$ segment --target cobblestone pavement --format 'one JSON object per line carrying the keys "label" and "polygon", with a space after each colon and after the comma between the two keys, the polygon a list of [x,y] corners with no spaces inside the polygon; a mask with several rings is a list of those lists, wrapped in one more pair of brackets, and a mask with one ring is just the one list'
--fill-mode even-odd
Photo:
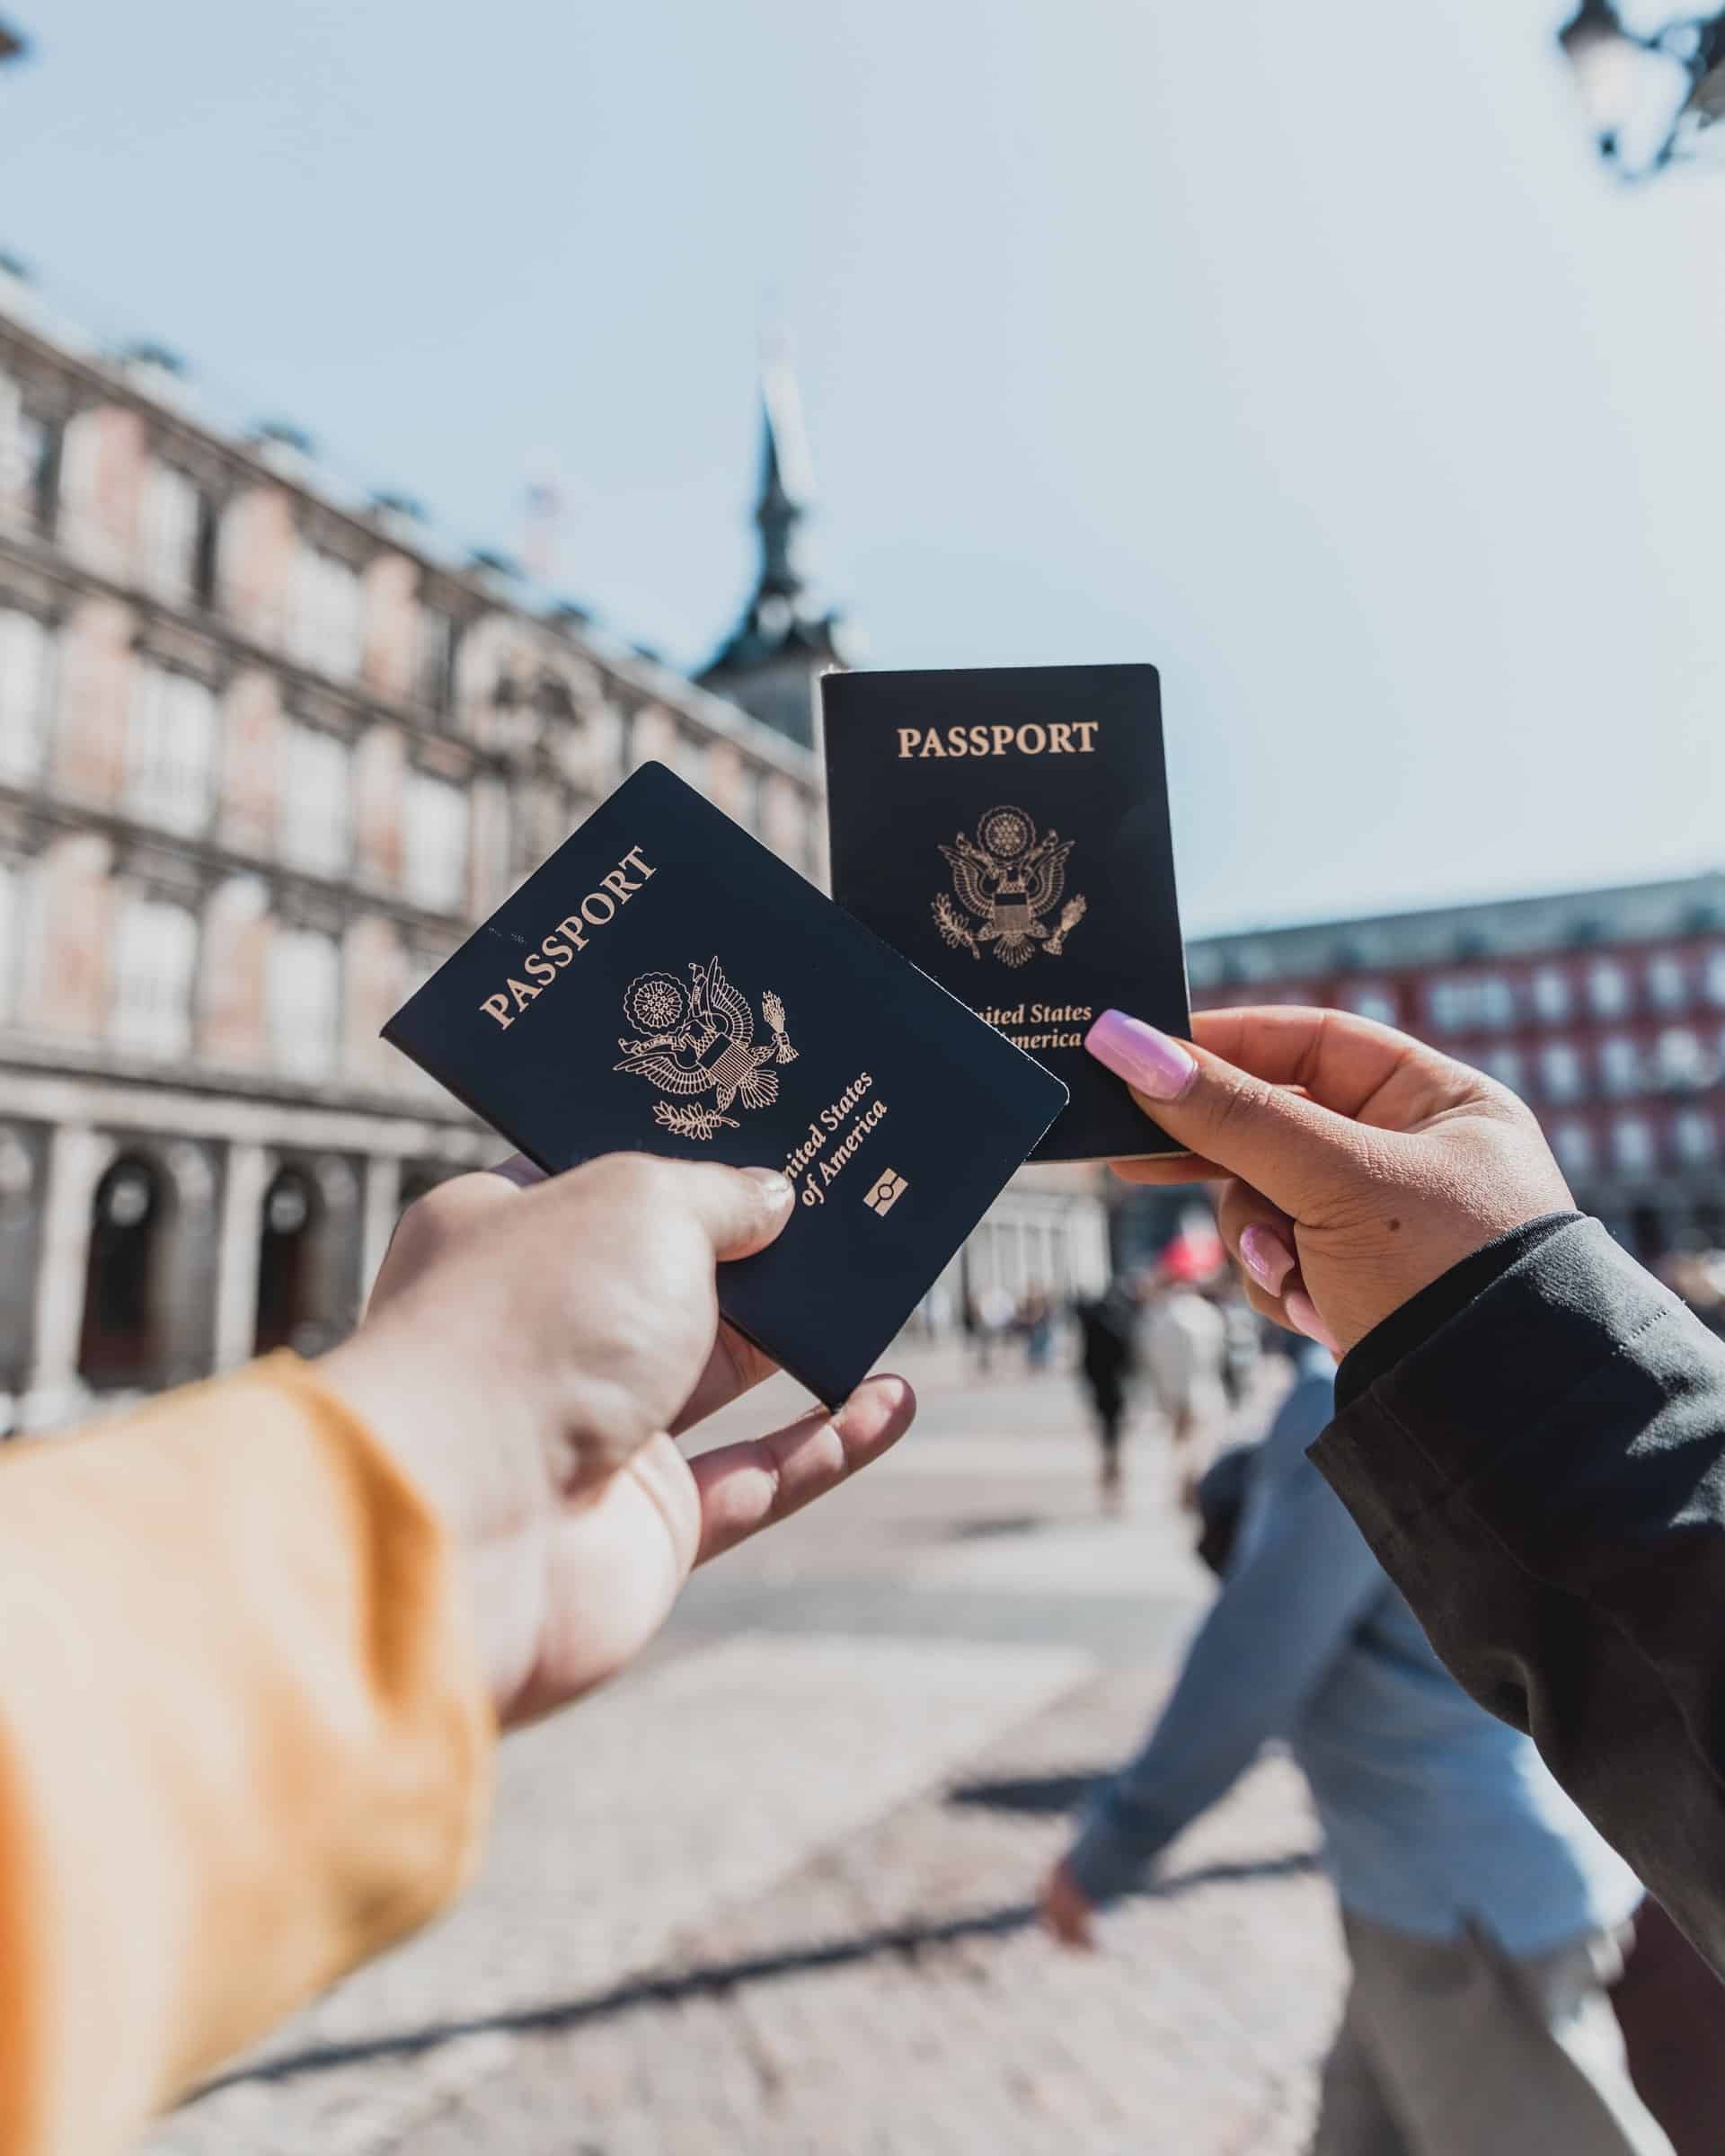
{"label": "cobblestone pavement", "polygon": [[[1111,1916],[1096,1957],[1058,1956],[1031,1924],[1029,1900],[1085,1778],[1119,1759],[1141,1729],[1206,1588],[1163,1501],[1168,1470],[1149,1429],[1135,1444],[1136,1505],[1124,1521],[1095,1516],[1088,1447],[1069,1379],[1000,1369],[981,1382],[951,1358],[907,1358],[924,1412],[898,1453],[846,1492],[703,1576],[648,1663],[597,1701],[505,1747],[494,1846],[473,1895],[441,1923],[332,1994],[152,2138],[154,2156],[461,2155],[497,2147],[518,2156],[976,2156],[1296,2155],[1310,2120],[1314,2065],[1340,1999],[1340,1951],[1297,1778],[1272,1758],[1172,1851],[1154,1887]],[[795,1392],[781,1384],[727,1417],[723,1436],[796,1411]]]}

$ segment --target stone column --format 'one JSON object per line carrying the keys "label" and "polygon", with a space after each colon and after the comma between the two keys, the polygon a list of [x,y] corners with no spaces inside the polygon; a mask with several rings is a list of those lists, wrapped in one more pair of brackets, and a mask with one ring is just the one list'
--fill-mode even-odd
{"label": "stone column", "polygon": [[82,1400],[77,1368],[95,1190],[115,1152],[114,1142],[85,1124],[57,1126],[49,1142],[32,1333],[35,1349],[27,1380],[22,1420],[26,1427],[42,1427],[70,1416]]}
{"label": "stone column", "polygon": [[161,1348],[157,1375],[164,1389],[208,1375],[214,1365],[214,1295],[218,1254],[216,1234],[217,1178],[214,1150],[204,1143],[182,1138],[165,1147],[160,1163],[168,1180],[171,1199],[165,1230],[156,1241],[149,1291]]}
{"label": "stone column", "polygon": [[218,1372],[242,1364],[252,1356],[255,1334],[262,1203],[273,1166],[266,1149],[255,1144],[234,1142],[228,1148],[220,1212],[215,1295],[214,1366]]}
{"label": "stone column", "polygon": [[33,1290],[38,1276],[39,1246],[45,1197],[45,1178],[49,1132],[29,1124],[0,1124],[0,1425],[9,1431],[16,1423],[32,1356]]}
{"label": "stone column", "polygon": [[351,1331],[358,1320],[360,1303],[360,1186],[352,1164],[345,1157],[331,1155],[319,1160],[313,1172],[317,1194],[311,1258],[312,1306],[306,1323],[314,1330],[315,1345],[308,1344],[307,1352],[321,1352]]}
{"label": "stone column", "polygon": [[367,1157],[363,1165],[359,1291],[361,1314],[380,1268],[401,1209],[402,1169],[400,1160],[394,1155]]}

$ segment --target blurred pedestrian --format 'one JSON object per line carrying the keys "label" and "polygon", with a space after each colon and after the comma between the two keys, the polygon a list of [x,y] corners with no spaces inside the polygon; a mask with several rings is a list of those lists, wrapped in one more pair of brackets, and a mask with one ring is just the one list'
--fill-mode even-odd
{"label": "blurred pedestrian", "polygon": [[1244,1406],[1263,1361],[1263,1329],[1230,1269],[1223,1272],[1210,1286],[1209,1294],[1223,1320],[1224,1340],[1221,1374],[1225,1396],[1229,1410]]}
{"label": "blurred pedestrian", "polygon": [[1334,1363],[1319,1346],[1301,1343],[1297,1376],[1253,1462],[1222,1587],[1145,1748],[1094,1799],[1075,1843],[1042,1888],[1045,1921],[1065,1944],[1089,1945],[1094,1909],[1141,1880],[1158,1853],[1229,1788],[1269,1738],[1284,1737],[1311,1785],[1353,1969],[1353,1984],[1324,2072],[1314,2156],[1670,2156],[1670,2143],[1632,2088],[1607,1988],[1620,1971],[1641,1886],[1546,1774],[1528,1737],[1488,1717],[1445,1673],[1410,1611],[1305,1453],[1332,1414]]}
{"label": "blurred pedestrian", "polygon": [[1024,1341],[1028,1366],[1033,1373],[1047,1366],[1052,1346],[1055,1313],[1052,1300],[1041,1284],[1033,1284],[1026,1291],[1021,1302],[1016,1317],[1017,1327]]}
{"label": "blurred pedestrian", "polygon": [[995,1347],[1012,1330],[1019,1306],[1011,1291],[998,1282],[983,1289],[975,1300],[977,1324],[972,1337],[979,1373],[987,1374],[992,1366]]}
{"label": "blurred pedestrian", "polygon": [[1179,1503],[1190,1510],[1198,1482],[1208,1463],[1226,1420],[1227,1401],[1222,1380],[1227,1333],[1220,1311],[1196,1286],[1180,1244],[1166,1251],[1149,1300],[1144,1326],[1143,1359],[1150,1387],[1168,1423]]}
{"label": "blurred pedestrian", "polygon": [[1118,1277],[1101,1297],[1078,1301],[1074,1308],[1080,1332],[1079,1371],[1091,1397],[1099,1449],[1099,1496],[1104,1510],[1119,1511],[1123,1491],[1121,1449],[1128,1381],[1136,1365],[1139,1308],[1134,1288]]}

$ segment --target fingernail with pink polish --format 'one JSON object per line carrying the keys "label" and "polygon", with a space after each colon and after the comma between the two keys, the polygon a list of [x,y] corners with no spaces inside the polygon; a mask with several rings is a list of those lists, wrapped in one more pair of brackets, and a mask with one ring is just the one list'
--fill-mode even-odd
{"label": "fingernail with pink polish", "polygon": [[1296,1289],[1285,1297],[1283,1306],[1288,1321],[1299,1330],[1339,1357],[1342,1352],[1334,1336],[1320,1316],[1314,1303],[1305,1291]]}
{"label": "fingernail with pink polish", "polygon": [[1175,1101],[1186,1093],[1198,1075],[1198,1063],[1181,1043],[1145,1022],[1113,1009],[1105,1011],[1091,1026],[1084,1045],[1091,1055],[1138,1091],[1156,1100]]}
{"label": "fingernail with pink polish", "polygon": [[1295,1265],[1295,1256],[1281,1239],[1267,1228],[1254,1224],[1247,1228],[1241,1237],[1240,1258],[1249,1273],[1269,1294],[1278,1294]]}

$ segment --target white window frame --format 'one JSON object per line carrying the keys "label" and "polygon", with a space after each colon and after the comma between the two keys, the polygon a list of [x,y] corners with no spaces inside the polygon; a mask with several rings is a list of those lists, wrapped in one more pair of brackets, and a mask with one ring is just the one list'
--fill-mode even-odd
{"label": "white window frame", "polygon": [[336,937],[323,931],[278,923],[270,942],[266,972],[266,1011],[271,1066],[285,1075],[311,1082],[328,1076],[335,1066],[341,1033],[341,950]]}
{"label": "white window frame", "polygon": [[217,700],[209,685],[191,675],[143,657],[135,667],[128,727],[127,808],[135,817],[182,835],[194,835],[207,828],[213,805],[217,732]]}
{"label": "white window frame", "polygon": [[440,718],[452,711],[455,702],[456,649],[459,630],[456,615],[432,601],[420,600],[416,613],[413,691],[414,702]]}
{"label": "white window frame", "polygon": [[465,908],[472,837],[471,805],[464,789],[456,782],[429,773],[411,771],[405,788],[402,871],[404,890],[414,904],[432,912],[457,915]]}
{"label": "white window frame", "polygon": [[344,556],[311,540],[302,539],[298,556],[296,603],[293,644],[295,655],[304,665],[339,679],[353,679],[358,673],[363,654],[364,595],[361,571]]}
{"label": "white window frame", "polygon": [[1632,1036],[1614,1033],[1605,1038],[1599,1045],[1598,1060],[1602,1090],[1610,1097],[1623,1098],[1643,1091],[1646,1083],[1640,1045]]}
{"label": "white window frame", "polygon": [[196,976],[199,934],[197,915],[189,906],[140,891],[122,892],[113,944],[112,996],[109,1014],[109,1037],[118,1047],[160,1059],[184,1058],[191,1049],[193,1035],[192,999]]}
{"label": "white window frame", "polygon": [[1496,1080],[1518,1095],[1523,1091],[1526,1082],[1525,1060],[1520,1050],[1508,1044],[1499,1044],[1488,1049],[1482,1059],[1482,1066]]}
{"label": "white window frame", "polygon": [[1535,1012],[1543,1021],[1554,1024],[1566,1022],[1571,1015],[1574,999],[1572,985],[1567,974],[1557,967],[1541,967],[1533,976],[1532,997]]}
{"label": "white window frame", "polygon": [[1586,1091],[1586,1074],[1584,1061],[1574,1042],[1557,1039],[1542,1047],[1539,1059],[1539,1079],[1542,1089],[1552,1100],[1568,1102],[1583,1098]]}
{"label": "white window frame", "polygon": [[52,628],[39,616],[24,609],[0,605],[0,780],[28,783],[39,777],[46,761],[49,730],[58,663],[58,639]]}
{"label": "white window frame", "polygon": [[352,759],[349,745],[337,735],[291,718],[283,728],[280,755],[282,785],[279,844],[283,859],[298,869],[333,879],[342,878],[350,864]]}
{"label": "white window frame", "polygon": [[15,860],[0,855],[0,1023],[12,1019],[26,933],[27,891],[25,865]]}
{"label": "white window frame", "polygon": [[1619,1171],[1626,1175],[1638,1176],[1652,1173],[1658,1163],[1657,1136],[1646,1117],[1636,1114],[1617,1117],[1612,1125],[1611,1138],[1613,1161]]}
{"label": "white window frame", "polygon": [[1691,1024],[1674,1024],[1662,1029],[1655,1047],[1655,1065],[1660,1083],[1668,1090],[1679,1091],[1701,1090],[1709,1081],[1709,1059],[1700,1035]]}
{"label": "white window frame", "polygon": [[1619,959],[1601,958],[1593,962],[1588,973],[1588,992],[1589,1007],[1596,1016],[1608,1020],[1624,1017],[1630,1011],[1632,993],[1627,968]]}
{"label": "white window frame", "polygon": [[1398,1021],[1398,1006],[1394,995],[1385,983],[1366,982],[1350,985],[1343,999],[1345,1008],[1356,1014],[1382,1024],[1394,1026]]}
{"label": "white window frame", "polygon": [[143,580],[159,596],[184,603],[192,594],[203,511],[203,495],[196,481],[181,467],[160,459],[150,464],[145,487],[141,522]]}
{"label": "white window frame", "polygon": [[1477,976],[1474,983],[1475,1006],[1481,1025],[1505,1028],[1514,1025],[1517,1014],[1514,985],[1507,976],[1494,973]]}
{"label": "white window frame", "polygon": [[1693,999],[1691,985],[1684,961],[1676,952],[1658,952],[1648,960],[1643,974],[1644,985],[1650,1003],[1654,1009],[1665,1013],[1674,1013],[1687,1010]]}

